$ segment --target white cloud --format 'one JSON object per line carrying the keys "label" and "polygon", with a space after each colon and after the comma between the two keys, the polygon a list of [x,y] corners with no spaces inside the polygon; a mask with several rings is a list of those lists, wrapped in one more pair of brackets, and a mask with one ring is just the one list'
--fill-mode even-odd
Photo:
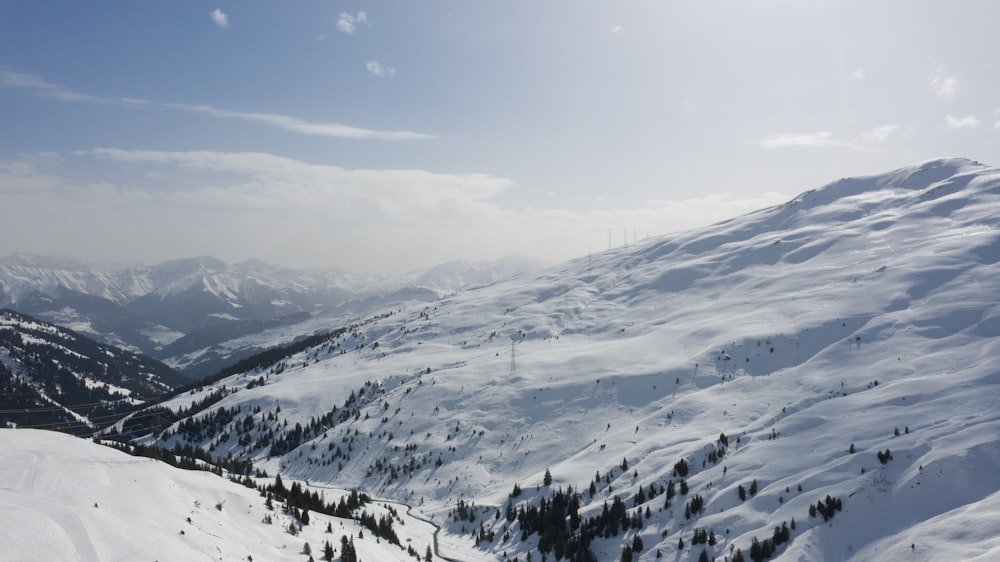
{"label": "white cloud", "polygon": [[939,67],[931,81],[931,85],[936,95],[949,101],[954,100],[957,95],[959,88],[959,80],[954,76],[949,74],[944,67]]}
{"label": "white cloud", "polygon": [[886,142],[900,130],[899,124],[885,124],[860,133],[853,140],[845,140],[828,131],[821,131],[813,133],[781,133],[769,135],[758,141],[757,145],[763,148],[773,149],[778,148],[836,148],[860,151],[879,151],[884,150],[877,146]]}
{"label": "white cloud", "polygon": [[350,126],[337,123],[322,123],[306,121],[293,117],[275,114],[243,112],[221,109],[205,105],[200,105],[169,103],[157,104],[158,105],[211,115],[217,117],[264,123],[280,129],[307,135],[357,139],[400,140],[428,139],[434,136],[410,131],[385,131],[368,129]]}
{"label": "white cloud", "polygon": [[0,162],[0,192],[6,197],[12,197],[15,192],[22,191],[28,193],[39,193],[56,188],[62,184],[61,180],[57,177],[42,171],[39,162],[33,162],[31,158],[21,158],[13,161]]}
{"label": "white cloud", "polygon": [[358,25],[369,22],[365,11],[359,11],[356,15],[352,15],[346,12],[341,12],[336,25],[338,30],[349,35],[355,33]]}
{"label": "white cloud", "polygon": [[[606,249],[608,228],[636,230],[642,236],[697,227],[787,200],[785,195],[769,193],[747,198],[728,194],[683,200],[651,201],[629,207],[594,210],[503,208],[495,197],[514,185],[513,180],[484,174],[448,174],[419,170],[348,169],[326,164],[314,164],[265,153],[193,151],[145,151],[99,148],[67,156],[94,160],[85,167],[98,177],[70,180],[46,173],[43,165],[0,161],[0,183],[4,204],[0,208],[0,255],[14,251],[73,255],[85,259],[111,258],[145,262],[207,254],[231,261],[255,257],[283,265],[317,267],[334,265],[356,271],[401,272],[461,258],[476,259],[516,252],[547,261],[559,261]],[[140,172],[141,181],[130,181],[127,188],[108,181],[118,167]],[[39,216],[45,217],[45,228],[38,228]]]}
{"label": "white cloud", "polygon": [[[332,122],[327,123],[310,121],[285,115],[253,112],[241,112],[218,108],[208,105],[160,102],[124,97],[101,97],[76,92],[62,86],[50,83],[39,77],[0,69],[0,86],[32,90],[42,96],[63,101],[94,103],[128,106],[142,106],[168,108],[208,115],[213,117],[263,123],[276,128],[300,134],[340,138],[384,140],[409,140],[434,138],[432,135],[409,131],[390,131],[369,129]],[[389,67],[387,75],[391,76],[395,71]]]}
{"label": "white cloud", "polygon": [[865,150],[866,148],[858,144],[837,139],[833,133],[826,131],[821,131],[816,133],[796,134],[782,133],[770,135],[759,141],[758,145],[764,148],[789,148],[794,147],[817,148],[829,147],[844,148],[855,150]]}
{"label": "white cloud", "polygon": [[5,70],[0,70],[0,86],[33,90],[43,97],[65,101],[74,101],[100,103],[109,103],[107,99],[76,92],[59,85],[48,82],[42,78],[37,76]]}
{"label": "white cloud", "polygon": [[957,117],[950,114],[946,116],[946,121],[948,126],[953,129],[960,128],[975,128],[980,125],[980,121],[974,115],[970,115]]}
{"label": "white cloud", "polygon": [[865,75],[864,69],[859,67],[859,68],[855,69],[853,73],[850,76],[851,79],[860,81],[864,79]]}
{"label": "white cloud", "polygon": [[619,34],[622,30],[623,29],[622,25],[618,24],[619,25],[614,25],[611,29],[612,33],[615,34]]}
{"label": "white cloud", "polygon": [[369,73],[373,75],[373,76],[390,78],[395,75],[396,71],[393,67],[385,66],[374,60],[366,62],[366,67]]}
{"label": "white cloud", "polygon": [[230,26],[227,15],[220,10],[222,9],[216,8],[210,14],[213,21],[217,26],[224,29]]}
{"label": "white cloud", "polygon": [[185,199],[218,207],[284,213],[301,212],[318,213],[317,217],[338,217],[346,219],[369,215],[395,222],[436,222],[448,219],[448,215],[435,210],[447,206],[468,207],[497,194],[513,184],[510,180],[482,174],[442,174],[419,170],[391,170],[347,169],[330,165],[319,165],[265,153],[197,151],[149,151],[97,148],[80,154],[104,160],[133,164],[173,165],[182,170],[221,172],[233,174],[231,183],[197,188],[175,194]]}
{"label": "white cloud", "polygon": [[865,142],[874,143],[883,143],[889,139],[900,127],[896,124],[888,124],[886,125],[879,126],[863,133],[862,133],[861,137]]}

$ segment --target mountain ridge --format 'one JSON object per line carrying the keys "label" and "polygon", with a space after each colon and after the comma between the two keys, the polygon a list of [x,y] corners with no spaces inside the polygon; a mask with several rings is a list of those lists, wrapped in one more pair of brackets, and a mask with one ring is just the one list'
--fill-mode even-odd
{"label": "mountain ridge", "polygon": [[10,310],[0,310],[0,419],[12,426],[52,428],[78,434],[89,434],[109,425],[130,411],[165,395],[185,383],[186,379],[165,365],[154,360],[96,342],[82,335]]}
{"label": "mountain ridge", "polygon": [[[772,528],[799,521],[789,545],[773,542],[777,559],[818,560],[902,556],[904,540],[918,559],[933,559],[941,549],[960,548],[970,559],[998,554],[993,546],[974,547],[953,536],[963,512],[993,510],[1000,483],[991,475],[1000,420],[992,413],[1000,377],[987,359],[1000,350],[1000,305],[986,288],[1000,261],[1000,170],[961,161],[935,160],[806,192],[796,200],[694,231],[647,240],[422,305],[401,305],[275,364],[236,375],[160,405],[173,410],[225,388],[218,404],[145,441],[167,447],[185,443],[252,461],[256,466],[313,482],[361,489],[417,505],[446,525],[448,541],[467,542],[471,526],[484,559],[537,554],[545,541],[518,513],[540,507],[555,487],[583,490],[579,514],[591,525],[601,525],[601,504],[624,499],[629,518],[642,511],[643,524],[585,539],[580,529],[563,529],[602,560],[623,557],[638,536],[646,546],[637,557],[651,561],[656,551],[692,561],[702,553],[723,558],[770,537]],[[188,438],[178,428],[200,428],[224,410],[237,414],[223,429]],[[692,488],[668,505],[648,495],[681,478]],[[459,500],[484,507],[465,523],[453,518]],[[717,545],[693,547],[697,529],[714,529]],[[761,490],[750,499],[738,499],[737,488],[752,483]],[[932,549],[912,534],[917,527],[938,538]],[[968,482],[962,494],[949,497],[952,477]],[[810,516],[825,497],[830,513]],[[512,519],[499,517],[508,505],[517,512]],[[553,487],[541,485],[551,469]],[[964,422],[950,412],[967,412]]]}

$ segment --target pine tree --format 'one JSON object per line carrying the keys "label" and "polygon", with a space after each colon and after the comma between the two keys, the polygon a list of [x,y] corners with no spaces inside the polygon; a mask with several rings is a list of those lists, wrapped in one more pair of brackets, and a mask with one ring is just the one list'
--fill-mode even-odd
{"label": "pine tree", "polygon": [[323,558],[328,561],[332,561],[335,555],[334,549],[332,545],[329,541],[326,541],[324,547]]}
{"label": "pine tree", "polygon": [[346,535],[341,538],[341,558],[342,562],[358,562],[355,546],[352,537],[350,540]]}
{"label": "pine tree", "polygon": [[543,484],[546,486],[550,486],[552,483],[552,476],[549,469],[547,468],[545,472],[543,480]]}
{"label": "pine tree", "polygon": [[763,559],[761,546],[757,538],[753,536],[750,551],[750,557],[753,562],[761,562]]}

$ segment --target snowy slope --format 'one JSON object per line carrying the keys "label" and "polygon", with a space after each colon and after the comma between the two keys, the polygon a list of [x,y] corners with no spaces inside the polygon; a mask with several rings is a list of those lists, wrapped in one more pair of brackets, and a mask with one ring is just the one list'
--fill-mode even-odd
{"label": "snowy slope", "polygon": [[[703,550],[721,559],[793,519],[798,526],[776,553],[781,560],[998,559],[995,518],[1000,490],[1000,367],[1000,312],[995,281],[1000,275],[1000,171],[963,159],[929,161],[881,175],[841,180],[774,207],[693,232],[647,240],[542,272],[455,295],[422,308],[398,307],[351,325],[346,332],[270,367],[239,375],[165,404],[175,410],[215,392],[224,395],[218,403],[188,418],[204,432],[167,431],[158,441],[167,446],[192,441],[217,455],[236,454],[268,470],[405,501],[441,522],[451,521],[442,542],[468,548],[475,528],[496,532],[478,551],[498,559],[539,555],[537,534],[522,541],[518,523],[499,518],[516,483],[525,490],[512,505],[535,505],[559,486],[583,490],[580,514],[595,518],[617,496],[644,525],[594,540],[590,547],[599,560],[616,560],[638,534],[644,545],[636,559],[696,560]],[[667,510],[662,496],[636,501],[636,492],[680,481],[673,468],[682,459],[690,466],[689,493],[677,496]],[[844,508],[828,521],[809,515],[809,506],[828,497],[841,500]],[[458,500],[478,505],[472,521],[454,521]],[[695,529],[713,530],[718,544],[691,546]],[[208,427],[210,416],[235,411],[221,432]],[[685,518],[684,506],[698,495],[705,510]],[[743,501],[736,491],[756,480],[760,490]],[[552,487],[540,487],[547,468],[553,476]],[[891,449],[892,461],[880,462],[880,454]],[[599,471],[593,496],[586,490]]]}
{"label": "snowy slope", "polygon": [[297,324],[318,313],[347,317],[367,313],[389,303],[410,300],[424,302],[472,285],[479,286],[516,273],[537,269],[539,265],[513,255],[498,261],[477,263],[457,262],[402,276],[378,276],[354,274],[334,270],[316,271],[288,269],[253,260],[229,265],[210,256],[173,260],[153,266],[92,265],[69,259],[16,254],[0,259],[0,307],[9,307],[88,335],[100,341],[144,353],[166,361],[195,379],[211,374],[253,350],[230,341],[261,332]]}
{"label": "snowy slope", "polygon": [[[136,457],[68,435],[44,431],[0,429],[0,542],[4,561],[80,560],[85,561],[247,561],[307,560],[303,545],[309,542],[314,558],[322,559],[322,546],[329,540],[340,555],[340,536],[351,536],[361,560],[397,561],[414,560],[404,549],[375,539],[369,532],[366,538],[357,537],[364,529],[354,520],[315,514],[296,537],[285,530],[292,519],[278,509],[268,510],[260,493],[207,472],[183,470],[146,458]],[[433,527],[398,510],[401,523],[395,526],[402,545],[412,545],[422,556],[433,541]],[[389,513],[379,501],[371,503],[368,510],[377,517]],[[325,532],[328,522],[333,532]],[[263,522],[270,515],[273,523]],[[330,500],[339,492],[331,491]]]}
{"label": "snowy slope", "polygon": [[79,434],[87,434],[109,425],[150,400],[170,393],[187,382],[185,378],[165,365],[149,358],[96,342],[84,336],[9,310],[0,310],[0,426],[26,426],[53,429]]}

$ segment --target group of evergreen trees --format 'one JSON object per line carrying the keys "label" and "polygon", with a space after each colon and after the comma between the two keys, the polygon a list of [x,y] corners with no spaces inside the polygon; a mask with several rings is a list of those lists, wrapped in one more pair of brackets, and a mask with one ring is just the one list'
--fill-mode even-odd
{"label": "group of evergreen trees", "polygon": [[201,449],[195,448],[188,444],[184,445],[176,444],[173,449],[167,449],[153,445],[132,444],[113,437],[102,440],[97,438],[94,443],[103,444],[122,451],[134,456],[152,458],[182,469],[209,471],[221,476],[226,471],[235,475],[249,475],[266,476],[265,472],[255,471],[251,461],[236,458],[231,455],[216,457]]}
{"label": "group of evergreen trees", "polygon": [[[145,360],[124,352],[110,356],[105,351],[109,348],[82,337],[77,338],[58,327],[51,331],[19,325],[17,330],[0,329],[0,350],[10,358],[0,364],[0,426],[12,425],[55,430],[78,435],[90,435],[97,429],[109,426],[142,406],[134,398],[147,399],[169,390],[168,386],[147,382]],[[94,385],[95,381],[110,383],[115,386]],[[119,391],[120,387],[131,393],[131,398]],[[4,316],[12,313],[2,311]]]}
{"label": "group of evergreen trees", "polygon": [[376,518],[365,510],[358,513],[359,509],[371,502],[371,497],[354,489],[348,495],[343,497],[335,504],[325,502],[321,495],[314,491],[309,491],[296,482],[289,487],[285,486],[280,476],[277,475],[273,484],[257,488],[267,494],[269,503],[274,499],[284,502],[286,512],[294,516],[304,525],[309,524],[309,512],[315,512],[338,517],[344,519],[352,519],[358,521],[376,536],[396,545],[401,544],[393,527],[393,513]]}
{"label": "group of evergreen trees", "polygon": [[[747,490],[741,483],[737,489],[738,496],[741,501],[745,501],[747,498]],[[757,480],[755,478],[749,486],[749,494],[751,497],[756,495],[758,488]]]}
{"label": "group of evergreen trees", "polygon": [[809,506],[809,513],[810,517],[816,517],[818,513],[823,517],[824,521],[831,519],[835,514],[837,512],[842,510],[842,501],[838,498],[827,495],[825,499]]}
{"label": "group of evergreen trees", "polygon": [[[596,539],[614,537],[627,532],[640,530],[645,526],[642,505],[661,495],[666,496],[664,509],[669,509],[671,500],[677,495],[679,488],[681,496],[689,493],[687,482],[683,478],[677,482],[670,480],[666,486],[650,484],[648,488],[640,487],[633,497],[634,510],[630,510],[620,496],[615,495],[610,502],[605,501],[600,513],[590,517],[582,517],[579,512],[583,495],[571,487],[552,491],[548,497],[539,498],[537,507],[533,502],[525,502],[516,507],[512,501],[522,493],[516,484],[505,509],[505,518],[508,523],[517,523],[522,542],[534,535],[538,536],[537,549],[544,555],[552,555],[556,560],[583,561],[597,561],[589,545]],[[630,558],[643,550],[644,544],[637,531],[623,551],[623,559]],[[704,499],[696,494],[685,504],[688,512],[700,513],[704,507]],[[592,498],[596,493],[596,483],[603,481],[610,485],[612,470],[603,476],[598,472],[588,488]],[[494,540],[495,536],[481,525],[475,534],[477,542]],[[687,462],[675,465],[678,474],[688,474]],[[619,467],[623,471],[628,470],[627,459]],[[652,515],[647,504],[644,511],[647,518]],[[550,472],[543,482],[551,477]],[[505,540],[511,535],[508,530]]]}

